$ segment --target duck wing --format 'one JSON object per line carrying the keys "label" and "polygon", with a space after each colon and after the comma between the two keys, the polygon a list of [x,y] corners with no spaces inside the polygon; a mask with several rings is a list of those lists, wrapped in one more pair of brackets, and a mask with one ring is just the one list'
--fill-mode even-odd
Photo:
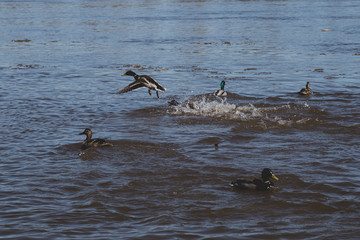
{"label": "duck wing", "polygon": [[137,80],[131,83],[127,86],[121,90],[116,93],[120,94],[124,93],[134,90],[141,88],[146,86],[141,82]]}
{"label": "duck wing", "polygon": [[243,179],[238,179],[236,180],[231,182],[230,185],[231,186],[238,189],[256,189],[256,183],[255,185],[254,181]]}
{"label": "duck wing", "polygon": [[90,143],[88,144],[95,147],[106,146],[113,146],[112,144],[108,142],[104,139],[100,138],[95,138],[97,139],[92,139]]}
{"label": "duck wing", "polygon": [[94,138],[96,139],[90,139],[92,140],[88,143],[95,144],[102,144],[106,143],[106,140],[104,139],[98,138]]}
{"label": "duck wing", "polygon": [[108,142],[104,139],[98,138],[94,138],[96,139],[85,140],[82,144],[81,148],[84,150],[88,148],[95,147],[112,146],[114,145]]}
{"label": "duck wing", "polygon": [[268,190],[272,188],[273,186],[274,188],[274,184],[269,180],[264,182],[262,180],[258,179],[254,179],[253,181],[256,186],[256,189],[262,191]]}
{"label": "duck wing", "polygon": [[307,89],[303,88],[299,91],[299,94],[304,95],[306,95],[306,90]]}
{"label": "duck wing", "polygon": [[160,85],[161,84],[156,81],[156,80],[151,77],[146,75],[141,75],[143,76],[139,76],[138,80],[139,80],[147,87],[154,90],[159,91],[166,91],[166,89]]}
{"label": "duck wing", "polygon": [[227,92],[223,90],[216,90],[214,93],[215,96],[227,96]]}

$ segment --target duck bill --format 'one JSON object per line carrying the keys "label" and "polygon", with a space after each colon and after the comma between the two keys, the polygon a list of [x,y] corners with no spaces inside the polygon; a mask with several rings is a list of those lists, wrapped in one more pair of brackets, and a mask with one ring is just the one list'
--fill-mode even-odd
{"label": "duck bill", "polygon": [[126,73],[125,73],[120,76],[126,76]]}
{"label": "duck bill", "polygon": [[273,173],[271,177],[276,180],[279,180]]}
{"label": "duck bill", "polygon": [[80,135],[85,134],[85,130],[84,132],[78,134]]}

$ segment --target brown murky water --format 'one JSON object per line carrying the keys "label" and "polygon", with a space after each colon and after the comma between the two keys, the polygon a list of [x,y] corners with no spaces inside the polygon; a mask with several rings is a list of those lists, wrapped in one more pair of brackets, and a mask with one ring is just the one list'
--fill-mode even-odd
{"label": "brown murky water", "polygon": [[[356,1],[141,1],[70,1],[3,1],[0,5],[0,81],[0,132],[2,136],[0,170],[0,236],[5,239],[353,239],[359,238],[360,202],[359,156],[360,102],[359,68],[360,64],[359,21],[360,4]],[[258,177],[264,167],[270,167],[280,180],[275,183],[278,188],[269,192],[233,191],[228,183],[239,177]],[[158,99],[144,89],[120,95],[114,93],[132,82],[131,77],[120,77],[128,69],[153,76],[168,90]],[[109,140],[114,147],[81,150],[80,145],[84,136],[77,135],[89,126],[95,135]],[[212,93],[219,88],[220,80],[226,80],[227,98],[214,97]],[[296,93],[308,82],[315,93],[309,97],[300,96]],[[174,99],[180,103],[171,107],[167,102]]]}

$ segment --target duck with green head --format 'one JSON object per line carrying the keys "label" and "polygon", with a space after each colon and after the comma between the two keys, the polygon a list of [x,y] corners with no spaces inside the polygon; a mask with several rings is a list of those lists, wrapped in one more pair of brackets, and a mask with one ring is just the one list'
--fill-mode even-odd
{"label": "duck with green head", "polygon": [[227,93],[224,89],[224,88],[226,84],[227,83],[223,80],[224,81],[221,81],[220,85],[221,89],[220,90],[216,90],[214,93],[215,96],[220,96],[218,97],[227,96]]}
{"label": "duck with green head", "polygon": [[279,180],[273,173],[271,169],[267,168],[264,168],[262,172],[262,179],[258,179],[256,178],[252,180],[244,179],[238,179],[236,180],[231,182],[230,185],[231,186],[236,189],[240,190],[249,189],[262,191],[267,190],[274,188],[274,183],[269,179]]}

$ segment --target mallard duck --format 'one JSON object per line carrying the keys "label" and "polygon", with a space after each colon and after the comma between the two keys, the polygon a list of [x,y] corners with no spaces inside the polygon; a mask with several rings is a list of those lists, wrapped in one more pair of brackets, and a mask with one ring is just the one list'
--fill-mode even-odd
{"label": "mallard duck", "polygon": [[114,146],[110,143],[106,142],[106,140],[99,138],[92,139],[92,133],[91,129],[87,128],[84,131],[78,135],[82,135],[82,134],[86,135],[86,139],[82,142],[82,149],[85,149],[91,147],[95,147],[110,146]]}
{"label": "mallard duck", "polygon": [[231,186],[237,189],[245,189],[264,190],[269,190],[274,187],[274,183],[270,181],[270,178],[277,180],[279,179],[272,173],[271,169],[268,168],[264,168],[262,172],[262,179],[252,179],[254,180],[238,179],[236,180],[231,182],[230,185]]}
{"label": "mallard duck", "polygon": [[130,70],[125,73],[121,75],[124,76],[133,76],[135,80],[135,81],[131,83],[127,86],[118,92],[119,94],[138,89],[143,87],[147,87],[149,95],[151,95],[151,90],[155,90],[158,98],[159,98],[158,90],[159,91],[166,91],[166,89],[159,84],[156,80],[151,77],[147,75],[138,75],[134,72]]}
{"label": "mallard duck", "polygon": [[219,97],[223,96],[227,96],[227,93],[224,89],[224,88],[226,84],[227,83],[223,80],[224,81],[221,81],[220,85],[221,89],[220,90],[216,90],[214,93],[215,96],[221,96]]}
{"label": "mallard duck", "polygon": [[308,81],[306,84],[306,88],[302,88],[299,92],[300,95],[309,95],[313,94],[313,92],[310,88],[310,84]]}

